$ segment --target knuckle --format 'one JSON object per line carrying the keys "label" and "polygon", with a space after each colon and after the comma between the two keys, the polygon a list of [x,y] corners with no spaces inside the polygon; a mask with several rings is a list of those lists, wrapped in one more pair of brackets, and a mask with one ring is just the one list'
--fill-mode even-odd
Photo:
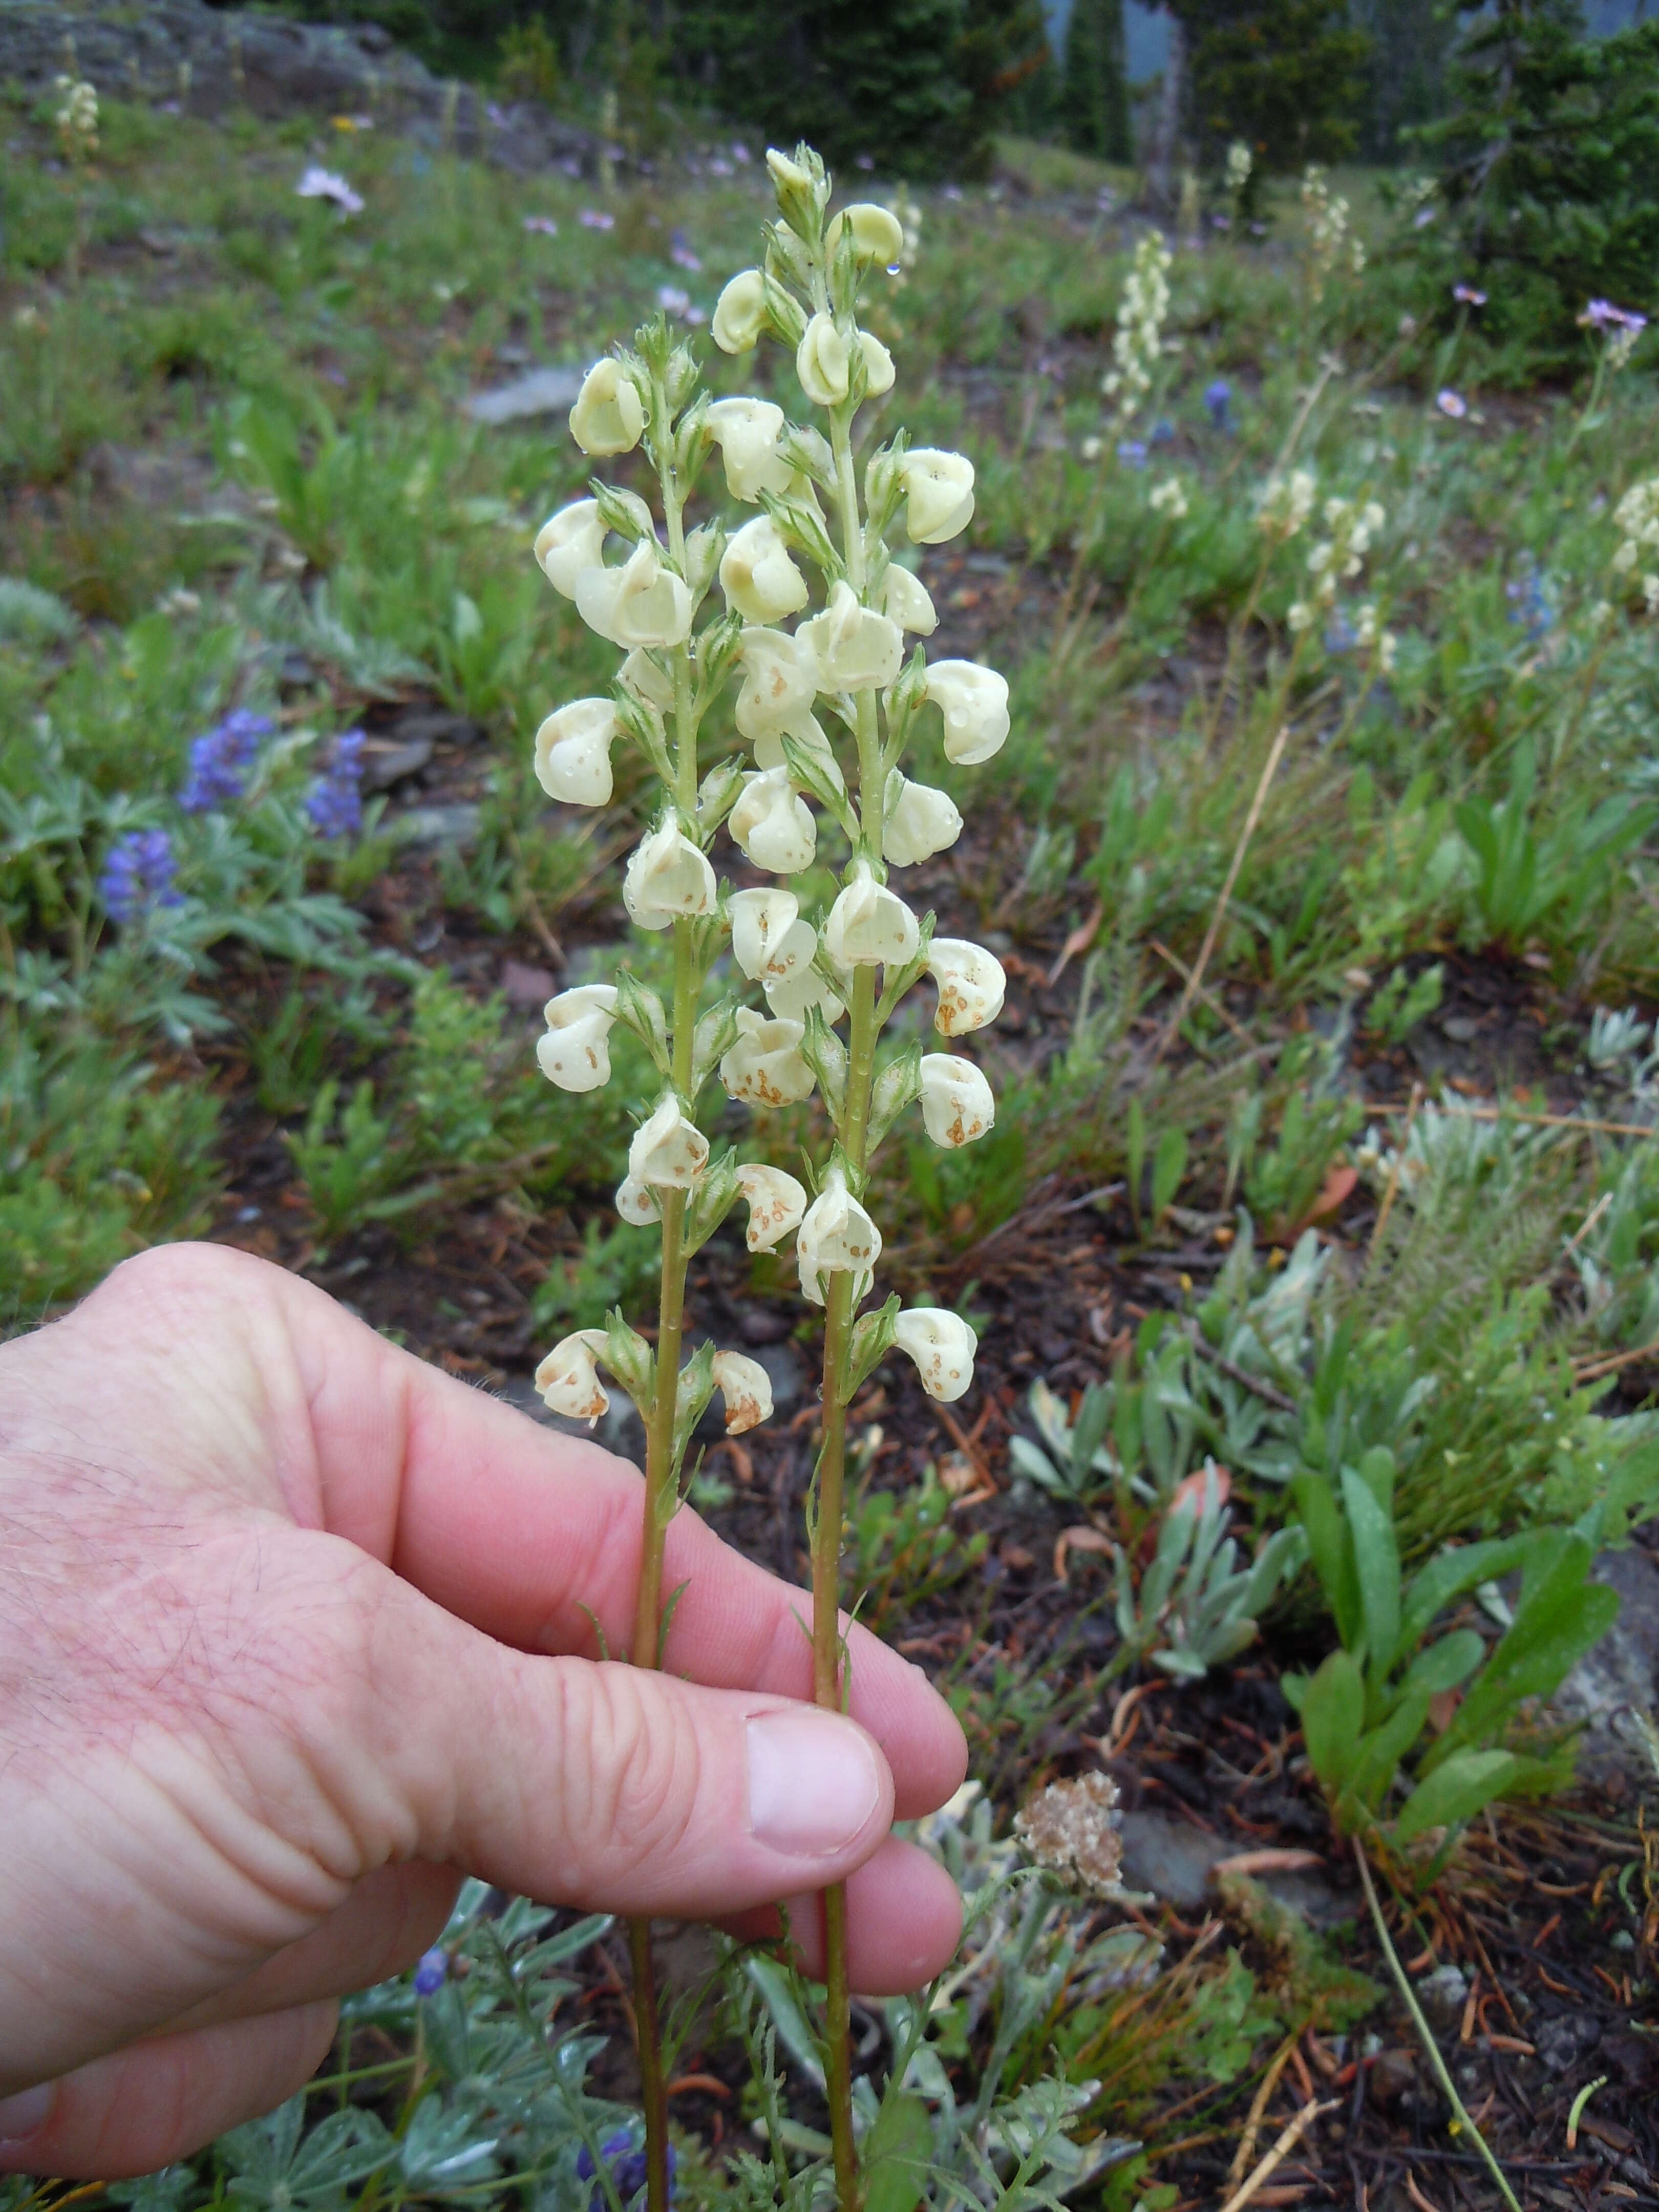
{"label": "knuckle", "polygon": [[645,1864],[658,1865],[681,1851],[696,1820],[701,1787],[701,1757],[696,1735],[662,1685],[626,1664],[559,1662],[559,1792],[561,1820],[572,1856],[590,1878],[625,1875]]}

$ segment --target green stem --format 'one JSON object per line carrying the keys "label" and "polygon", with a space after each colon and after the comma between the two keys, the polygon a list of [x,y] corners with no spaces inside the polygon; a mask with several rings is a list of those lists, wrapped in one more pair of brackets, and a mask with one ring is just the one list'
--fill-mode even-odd
{"label": "green stem", "polygon": [[1462,2133],[1473,2140],[1510,2212],[1522,2210],[1495,2157],[1463,2105],[1389,1934],[1361,1840],[1355,1837],[1352,1847],[1370,1914],[1393,1978],[1411,2016],[1430,2063],[1454,2114],[1453,2133]]}

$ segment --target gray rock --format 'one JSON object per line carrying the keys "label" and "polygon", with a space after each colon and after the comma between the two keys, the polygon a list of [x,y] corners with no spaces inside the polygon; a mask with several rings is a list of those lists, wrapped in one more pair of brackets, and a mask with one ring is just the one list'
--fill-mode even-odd
{"label": "gray rock", "polygon": [[474,421],[489,426],[570,410],[580,392],[584,372],[580,368],[557,366],[535,369],[507,384],[470,395],[463,403],[464,410]]}
{"label": "gray rock", "polygon": [[1416,1993],[1425,2014],[1438,2024],[1448,2025],[1459,2021],[1468,1996],[1469,1984],[1461,1969],[1453,1962],[1441,1966],[1416,1985]]}
{"label": "gray rock", "polygon": [[410,808],[389,818],[388,827],[404,843],[413,846],[446,846],[462,850],[477,844],[481,830],[481,808],[477,803],[464,801]]}
{"label": "gray rock", "polygon": [[1580,1773],[1592,1776],[1622,1770],[1645,1782],[1652,1779],[1653,1765],[1636,1715],[1652,1715],[1659,1692],[1659,1564],[1648,1551],[1633,1545],[1624,1550],[1601,1554],[1594,1569],[1595,1578],[1618,1591],[1621,1612],[1611,1630],[1571,1673],[1553,1701],[1552,1711],[1565,1722],[1585,1723],[1578,1759]]}
{"label": "gray rock", "polygon": [[1149,1890],[1184,1913],[1200,1910],[1209,1896],[1212,1870],[1219,1861],[1237,1855],[1238,1846],[1231,1841],[1207,1834],[1188,1823],[1159,1813],[1141,1811],[1125,1814],[1121,1826],[1123,1843],[1122,1881],[1128,1889]]}
{"label": "gray rock", "polygon": [[432,759],[433,747],[430,739],[416,738],[410,742],[394,744],[374,740],[367,741],[363,749],[362,781],[365,792],[386,791],[425,768]]}

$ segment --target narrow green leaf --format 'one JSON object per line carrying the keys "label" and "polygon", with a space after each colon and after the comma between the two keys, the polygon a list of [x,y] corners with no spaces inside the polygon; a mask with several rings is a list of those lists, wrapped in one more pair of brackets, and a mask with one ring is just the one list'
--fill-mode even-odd
{"label": "narrow green leaf", "polygon": [[1520,1762],[1508,1751],[1463,1751],[1448,1760],[1414,1790],[1394,1824],[1395,1838],[1402,1844],[1433,1827],[1449,1827],[1464,1823],[1498,1795],[1519,1771]]}
{"label": "narrow green leaf", "polygon": [[1363,1725],[1364,1698],[1363,1679],[1357,1663],[1346,1650],[1331,1653],[1301,1693],[1301,1720],[1310,1761],[1322,1785],[1338,1790],[1347,1779],[1358,1756]]}
{"label": "narrow green leaf", "polygon": [[919,2097],[903,2093],[889,2093],[863,2144],[865,2212],[913,2212],[922,2197],[933,2147],[933,2130],[927,2107]]}
{"label": "narrow green leaf", "polygon": [[1352,1554],[1372,1666],[1379,1680],[1386,1675],[1398,1644],[1401,1617],[1400,1563],[1392,1515],[1380,1501],[1363,1474],[1346,1468],[1341,1474],[1341,1488],[1352,1538]]}

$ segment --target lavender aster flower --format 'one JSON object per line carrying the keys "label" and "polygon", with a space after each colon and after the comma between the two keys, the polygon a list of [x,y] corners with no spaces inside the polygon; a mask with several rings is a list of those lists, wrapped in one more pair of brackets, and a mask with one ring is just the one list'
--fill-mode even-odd
{"label": "lavender aster flower", "polygon": [[116,841],[106,858],[96,887],[110,919],[124,925],[132,925],[156,907],[177,907],[182,903],[181,895],[172,886],[176,865],[168,833],[160,830],[129,832]]}
{"label": "lavender aster flower", "polygon": [[356,728],[341,734],[335,741],[331,766],[314,781],[306,801],[307,816],[318,835],[328,840],[356,834],[362,825],[362,808],[361,783],[363,732]]}
{"label": "lavender aster flower", "polygon": [[1145,467],[1147,460],[1148,448],[1145,442],[1138,440],[1126,440],[1118,444],[1116,450],[1118,459],[1131,467],[1138,470]]}
{"label": "lavender aster flower", "polygon": [[1213,427],[1219,432],[1229,432],[1231,428],[1230,410],[1233,394],[1231,386],[1226,380],[1217,378],[1206,386],[1202,396],[1204,405],[1210,416]]}
{"label": "lavender aster flower", "polygon": [[1555,611],[1547,593],[1543,576],[1535,565],[1528,562],[1521,578],[1505,584],[1505,595],[1510,602],[1510,621],[1524,629],[1532,642],[1541,643],[1555,625]]}
{"label": "lavender aster flower", "polygon": [[434,1996],[444,1985],[448,1975],[448,1960],[447,1954],[441,1948],[434,1948],[423,1954],[417,1963],[414,1976],[414,1987],[418,1996],[426,1997]]}
{"label": "lavender aster flower", "polygon": [[271,719],[240,708],[228,716],[213,729],[191,741],[189,751],[189,776],[179,796],[179,804],[185,812],[198,813],[232,803],[242,794],[261,739],[274,729]]}
{"label": "lavender aster flower", "polygon": [[[647,2154],[642,2145],[636,2146],[632,2130],[623,2129],[605,2138],[600,2145],[600,2156],[620,2200],[625,2207],[646,2189],[647,2176]],[[585,2145],[578,2154],[575,2170],[579,2179],[595,2182],[589,2198],[590,2212],[606,2212],[608,2201],[591,2154]],[[672,2144],[667,2148],[667,2163],[671,2202],[673,2197],[677,2160]]]}

